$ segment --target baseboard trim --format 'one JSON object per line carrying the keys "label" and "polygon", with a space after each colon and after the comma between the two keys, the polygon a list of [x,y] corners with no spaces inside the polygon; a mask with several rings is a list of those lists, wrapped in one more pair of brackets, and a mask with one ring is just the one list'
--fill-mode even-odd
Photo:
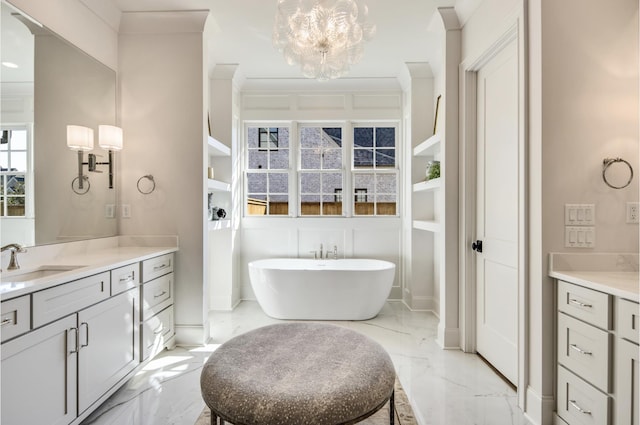
{"label": "baseboard trim", "polygon": [[460,328],[444,328],[441,321],[438,326],[436,343],[440,346],[441,349],[445,349],[460,350]]}
{"label": "baseboard trim", "polygon": [[176,345],[181,346],[200,346],[205,345],[209,336],[208,328],[206,330],[204,325],[175,325],[175,337]]}
{"label": "baseboard trim", "polygon": [[531,387],[529,386],[526,391],[526,404],[525,417],[534,425],[551,424],[555,423],[554,414],[555,401],[553,396],[542,396]]}

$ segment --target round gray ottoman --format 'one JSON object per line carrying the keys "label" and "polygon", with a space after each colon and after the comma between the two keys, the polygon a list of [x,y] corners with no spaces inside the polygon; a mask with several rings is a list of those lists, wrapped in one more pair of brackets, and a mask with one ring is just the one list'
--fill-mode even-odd
{"label": "round gray ottoman", "polygon": [[395,379],[395,369],[387,352],[376,342],[357,332],[334,325],[314,323],[285,323],[263,327],[238,336],[221,345],[210,357],[204,366],[201,376],[201,390],[204,401],[211,410],[212,424],[217,424],[217,418],[238,425],[322,425],[354,424],[373,414],[390,401],[390,423],[393,424],[393,394]]}

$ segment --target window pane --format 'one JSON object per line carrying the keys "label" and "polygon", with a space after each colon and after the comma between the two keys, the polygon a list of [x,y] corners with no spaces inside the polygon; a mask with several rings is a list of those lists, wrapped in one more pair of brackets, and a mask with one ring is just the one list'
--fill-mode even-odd
{"label": "window pane", "polygon": [[258,194],[249,194],[247,198],[247,215],[265,215],[267,208],[266,195]]}
{"label": "window pane", "polygon": [[377,149],[376,152],[376,167],[395,167],[395,149]]}
{"label": "window pane", "polygon": [[322,130],[324,134],[322,134],[322,146],[326,148],[331,148],[342,147],[342,128],[323,128]]}
{"label": "window pane", "polygon": [[320,134],[322,129],[315,127],[304,127],[300,129],[300,142],[301,148],[317,148],[321,147],[321,138]]}
{"label": "window pane", "polygon": [[0,152],[0,166],[2,171],[8,171],[9,168],[8,152]]}
{"label": "window pane", "polygon": [[9,216],[25,216],[25,197],[12,197],[10,196],[6,198],[8,203],[7,214]]}
{"label": "window pane", "polygon": [[342,189],[343,184],[342,179],[342,173],[326,173],[322,175],[322,193],[329,194],[334,194],[336,189]]}
{"label": "window pane", "polygon": [[279,148],[284,148],[288,149],[290,146],[289,141],[290,137],[289,132],[289,128],[287,127],[279,127],[278,129],[277,127],[278,135],[278,144]]}
{"label": "window pane", "polygon": [[354,147],[373,147],[373,128],[354,128]]}
{"label": "window pane", "polygon": [[376,192],[379,194],[395,194],[397,185],[397,178],[396,174],[378,174],[376,184]]}
{"label": "window pane", "polygon": [[301,173],[300,180],[300,192],[303,193],[310,194],[316,193],[320,193],[321,176],[320,173]]}
{"label": "window pane", "polygon": [[381,148],[379,147],[384,147],[391,148],[395,147],[395,128],[386,128],[382,127],[380,128],[376,128],[376,147]]}
{"label": "window pane", "polygon": [[258,127],[249,127],[247,131],[247,146],[250,148],[258,148],[258,143],[259,133],[258,135],[259,130]]}
{"label": "window pane", "polygon": [[274,194],[272,193],[284,194],[288,193],[288,173],[269,173],[269,193]]}
{"label": "window pane", "polygon": [[11,170],[16,171],[27,172],[27,155],[26,151],[24,152],[11,152]]}
{"label": "window pane", "polygon": [[269,207],[268,211],[269,215],[288,215],[289,211],[288,210],[288,195],[269,195]]}
{"label": "window pane", "polygon": [[319,150],[315,149],[303,149],[301,152],[301,168],[308,170],[315,170],[320,169],[321,165],[321,155]]}
{"label": "window pane", "polygon": [[375,176],[376,175],[372,173],[362,174],[359,173],[355,175],[354,182],[354,189],[366,189],[367,193],[374,193]]}
{"label": "window pane", "polygon": [[267,173],[247,173],[247,177],[248,191],[250,193],[267,193]]}
{"label": "window pane", "polygon": [[275,150],[269,151],[270,169],[289,169],[289,149],[280,148],[276,152]]}
{"label": "window pane", "polygon": [[354,149],[354,167],[373,167],[373,151],[368,149],[367,150],[363,149]]}
{"label": "window pane", "polygon": [[251,149],[248,153],[248,158],[249,162],[248,167],[250,169],[266,169],[268,164],[268,151],[262,151],[255,149]]}
{"label": "window pane", "polygon": [[27,150],[27,130],[12,130],[11,133],[11,142],[10,142],[12,150]]}
{"label": "window pane", "polygon": [[342,169],[342,149],[326,149],[322,155],[323,161],[323,169]]}
{"label": "window pane", "polygon": [[396,215],[396,195],[377,195],[376,200],[376,215]]}
{"label": "window pane", "polygon": [[301,215],[320,215],[320,195],[302,195],[301,198],[301,212],[300,210]]}

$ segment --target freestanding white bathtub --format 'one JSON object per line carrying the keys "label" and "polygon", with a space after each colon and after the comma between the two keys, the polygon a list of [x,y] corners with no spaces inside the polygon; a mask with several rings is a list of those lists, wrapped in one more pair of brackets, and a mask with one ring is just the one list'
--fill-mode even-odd
{"label": "freestanding white bathtub", "polygon": [[257,260],[249,263],[250,281],[258,302],[268,316],[279,319],[306,320],[365,320],[376,316],[382,308],[391,290],[395,274],[395,264],[387,261],[370,259],[352,259],[322,260],[291,258]]}

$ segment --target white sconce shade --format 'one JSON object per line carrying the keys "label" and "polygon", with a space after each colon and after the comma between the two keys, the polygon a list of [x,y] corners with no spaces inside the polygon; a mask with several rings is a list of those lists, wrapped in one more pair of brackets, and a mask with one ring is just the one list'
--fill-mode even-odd
{"label": "white sconce shade", "polygon": [[123,146],[123,133],[121,128],[115,126],[107,125],[99,125],[99,143],[100,147],[106,150],[110,150],[117,151],[122,150]]}
{"label": "white sconce shade", "polygon": [[67,125],[67,145],[71,150],[80,151],[89,151],[93,149],[94,145],[94,138],[93,129],[87,127],[75,125]]}

